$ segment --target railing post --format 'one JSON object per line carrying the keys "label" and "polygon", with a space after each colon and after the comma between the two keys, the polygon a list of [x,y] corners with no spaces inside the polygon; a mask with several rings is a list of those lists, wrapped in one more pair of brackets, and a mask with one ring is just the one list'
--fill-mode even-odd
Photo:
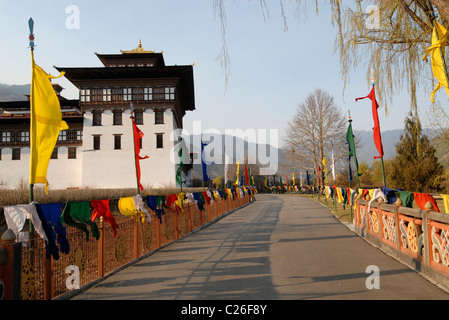
{"label": "railing post", "polygon": [[180,214],[185,215],[185,207],[183,202],[182,204],[182,211],[181,213],[177,212],[175,213],[174,224],[175,239],[175,240],[179,239],[178,222],[178,220],[180,216]]}
{"label": "railing post", "polygon": [[430,268],[430,264],[431,236],[431,232],[429,232],[429,228],[428,213],[429,211],[425,210],[423,212],[422,210],[423,216],[423,245],[424,247],[423,252],[425,264],[426,268]]}
{"label": "railing post", "polygon": [[44,251],[43,255],[44,265],[44,300],[52,300],[53,296],[53,291],[52,262],[52,256],[49,257],[51,258],[47,258],[45,250]]}
{"label": "railing post", "polygon": [[161,238],[160,233],[161,221],[158,219],[156,219],[156,234],[157,248],[160,248],[161,246]]}
{"label": "railing post", "polygon": [[139,227],[138,229],[139,219],[137,215],[134,221],[134,240],[133,238],[134,246],[134,250],[133,255],[134,259],[138,259],[139,253]]}
{"label": "railing post", "polygon": [[21,276],[22,254],[22,243],[15,243],[15,233],[9,229],[2,235],[0,246],[0,300],[21,300]]}
{"label": "railing post", "polygon": [[98,242],[98,277],[102,278],[104,276],[105,270],[105,235],[104,224],[104,220],[103,216],[100,217],[99,230],[100,236]]}
{"label": "railing post", "polygon": [[394,213],[395,221],[395,232],[396,244],[396,248],[398,251],[399,253],[400,249],[400,239],[399,234],[400,229],[399,214],[398,209],[399,211],[400,204],[396,204],[395,207]]}

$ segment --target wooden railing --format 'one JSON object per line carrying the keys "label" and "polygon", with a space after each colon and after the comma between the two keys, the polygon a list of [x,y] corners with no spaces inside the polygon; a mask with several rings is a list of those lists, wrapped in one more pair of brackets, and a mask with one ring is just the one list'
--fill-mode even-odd
{"label": "wooden railing", "polygon": [[[118,232],[114,237],[112,227],[102,220],[96,222],[100,231],[100,236],[98,240],[92,237],[86,242],[83,231],[66,225],[67,236],[70,246],[70,252],[66,254],[61,254],[58,260],[46,257],[45,242],[39,237],[35,237],[22,247],[21,260],[21,300],[46,300],[67,298],[92,285],[119,270],[153,253],[167,245],[189,234],[198,230],[238,208],[254,201],[254,193],[235,198],[219,199],[209,204],[204,204],[204,210],[200,210],[195,203],[184,202],[182,211],[176,207],[164,209],[165,213],[160,219],[155,212],[149,210],[151,222],[143,222],[139,219],[122,215],[118,212],[113,212],[118,226]],[[70,279],[73,265],[77,267],[79,278],[79,287],[74,287]],[[2,275],[0,271],[0,281]]]}
{"label": "wooden railing", "polygon": [[425,210],[415,209],[373,201],[369,207],[369,201],[360,199],[356,201],[354,220],[355,232],[365,239],[415,270],[432,279],[445,288],[449,289],[449,214],[435,212],[431,210]]}

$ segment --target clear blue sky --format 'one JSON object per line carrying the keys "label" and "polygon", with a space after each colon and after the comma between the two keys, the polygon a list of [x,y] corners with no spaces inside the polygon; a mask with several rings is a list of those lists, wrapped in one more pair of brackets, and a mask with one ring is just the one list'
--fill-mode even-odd
{"label": "clear blue sky", "polygon": [[[294,114],[298,105],[316,88],[321,88],[333,95],[345,114],[350,108],[354,130],[372,130],[371,103],[366,99],[355,104],[355,98],[369,94],[370,88],[365,79],[366,70],[362,66],[351,74],[351,83],[347,86],[344,96],[338,54],[334,52],[335,29],[331,26],[329,5],[321,0],[320,13],[317,17],[313,5],[309,5],[307,17],[295,18],[296,1],[284,0],[284,9],[287,15],[289,29],[285,33],[278,1],[267,1],[270,16],[265,21],[258,0],[244,1],[225,1],[227,13],[227,40],[231,63],[231,75],[227,89],[220,65],[216,59],[221,51],[221,23],[213,10],[213,0],[132,0],[128,1],[72,0],[15,1],[9,0],[0,0],[0,83],[13,84],[23,84],[31,82],[30,52],[28,48],[28,18],[33,17],[35,24],[36,47],[35,52],[36,62],[49,73],[58,75],[53,66],[82,67],[102,66],[94,53],[118,53],[122,50],[133,50],[141,39],[144,48],[148,50],[164,51],[166,65],[186,65],[194,63],[196,111],[188,113],[184,120],[185,128],[191,130],[192,121],[201,121],[203,130],[216,129],[224,133],[224,129],[279,129],[280,138],[284,134],[287,122]],[[405,116],[409,109],[409,96],[405,87],[403,93],[395,98],[390,106],[387,118],[382,105],[379,114],[382,130],[402,129]],[[71,4],[80,8],[80,28],[73,30],[66,29],[66,9]],[[431,101],[427,93],[419,96],[419,105],[423,123],[426,126],[426,111]],[[68,98],[77,98],[77,89],[63,78],[59,83],[67,89],[62,93]]]}

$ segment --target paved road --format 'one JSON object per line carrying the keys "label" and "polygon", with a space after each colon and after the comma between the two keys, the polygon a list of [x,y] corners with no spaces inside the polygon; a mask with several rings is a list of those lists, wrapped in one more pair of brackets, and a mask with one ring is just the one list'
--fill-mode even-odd
{"label": "paved road", "polygon": [[[334,218],[327,208],[309,199],[286,195],[257,195],[255,203],[237,211],[205,229],[171,245],[106,279],[73,299],[168,300],[281,300],[316,299],[350,300],[395,299],[449,299],[449,295],[410,269],[367,243]],[[367,289],[366,279],[373,274],[365,272],[369,265],[376,265],[380,270],[379,289]],[[374,280],[368,283],[376,284]]]}

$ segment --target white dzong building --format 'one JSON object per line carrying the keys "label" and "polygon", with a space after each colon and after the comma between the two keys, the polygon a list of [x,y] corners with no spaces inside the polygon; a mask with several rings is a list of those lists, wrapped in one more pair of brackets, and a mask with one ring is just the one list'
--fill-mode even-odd
{"label": "white dzong building", "polygon": [[[173,131],[183,127],[183,118],[187,111],[195,110],[193,66],[166,66],[162,53],[144,50],[139,41],[139,47],[130,51],[123,51],[119,54],[96,54],[104,66],[75,68],[55,67],[59,72],[64,71],[66,78],[79,89],[79,100],[66,100],[60,94],[62,88],[54,83],[55,90],[59,96],[63,118],[69,125],[69,130],[61,132],[48,169],[47,179],[51,189],[84,188],[136,188],[136,177],[131,110],[132,106],[137,127],[144,133],[141,143],[141,155],[149,158],[140,161],[141,173],[141,184],[145,187],[176,187],[176,172],[178,164],[174,155],[178,149],[178,141],[173,141]],[[29,177],[29,128],[30,112],[29,101],[0,102],[0,187],[11,189],[28,185]],[[185,159],[183,181],[190,181],[189,174],[191,167]]]}

